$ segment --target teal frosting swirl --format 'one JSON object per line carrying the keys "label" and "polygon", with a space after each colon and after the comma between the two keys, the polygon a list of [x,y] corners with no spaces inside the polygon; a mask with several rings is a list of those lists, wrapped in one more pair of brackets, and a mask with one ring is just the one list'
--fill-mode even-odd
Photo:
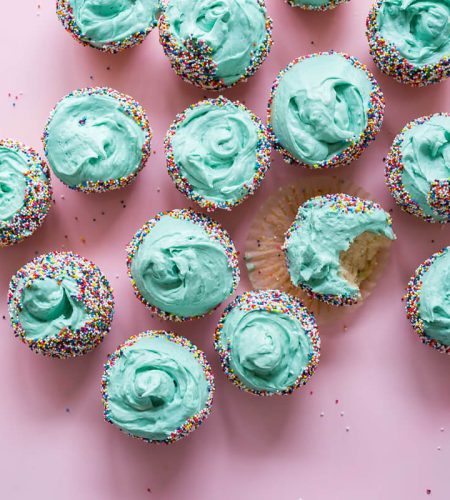
{"label": "teal frosting swirl", "polygon": [[450,56],[450,0],[384,0],[380,7],[377,20],[380,34],[388,43],[392,43],[404,58],[413,65],[420,66],[427,64],[436,64],[444,57]]}
{"label": "teal frosting swirl", "polygon": [[227,85],[231,85],[241,79],[252,64],[252,55],[264,44],[266,37],[266,17],[265,10],[257,0],[170,0],[164,12],[170,26],[171,34],[182,47],[189,40],[205,42],[212,50],[211,56],[217,67],[215,76]]}
{"label": "teal frosting swirl", "polygon": [[111,95],[104,94],[71,94],[59,102],[47,126],[46,135],[46,154],[55,175],[70,187],[76,187],[89,182],[115,180],[131,175],[139,169],[143,157],[142,149],[146,139],[146,133],[125,111],[119,100]]}
{"label": "teal frosting swirl", "polygon": [[216,105],[208,102],[188,110],[185,114],[185,118],[177,125],[176,132],[172,139],[174,159],[182,177],[186,178],[194,192],[202,197],[215,203],[236,203],[248,193],[248,187],[251,186],[258,167],[257,159],[258,137],[257,128],[251,117],[250,113],[245,111],[231,102],[221,105]]}
{"label": "teal frosting swirl", "polygon": [[347,195],[334,195],[313,198],[300,207],[293,227],[285,242],[285,247],[289,273],[293,284],[297,286],[302,285],[320,295],[329,295],[354,299],[359,298],[360,294],[359,288],[345,279],[341,274],[340,256],[342,252],[346,252],[356,238],[364,233],[368,232],[383,236],[391,240],[395,239],[389,215],[382,209],[375,206],[363,208],[363,201],[354,197],[355,203],[347,202]]}
{"label": "teal frosting swirl", "polygon": [[308,365],[312,351],[311,341],[298,320],[286,314],[279,312],[270,312],[263,309],[246,309],[245,303],[232,308],[225,318],[221,332],[219,342],[223,350],[230,349],[230,367],[243,384],[256,391],[266,391],[270,393],[281,392],[294,385],[296,381]]}
{"label": "teal frosting swirl", "polygon": [[[430,119],[404,130],[401,150],[403,167],[402,176],[403,185],[413,201],[418,204],[425,214],[432,217],[438,221],[449,220],[450,214],[441,213],[433,207],[433,199],[439,199],[439,196],[434,196],[436,181],[450,181],[450,116],[433,115]],[[447,197],[447,207],[449,202]]]}
{"label": "teal frosting swirl", "polygon": [[82,303],[76,298],[79,294],[78,286],[73,278],[66,276],[56,279],[48,278],[36,279],[24,288],[22,293],[21,308],[18,317],[27,339],[39,340],[58,336],[63,329],[68,328],[74,331],[82,327],[89,319],[89,314]]}
{"label": "teal frosting swirl", "polygon": [[210,237],[204,228],[190,220],[180,219],[167,215],[163,215],[144,238],[132,259],[131,266],[131,275],[140,293],[148,303],[165,312],[184,318],[199,316],[212,310],[229,296],[233,289],[233,270],[230,265],[224,246]]}
{"label": "teal frosting swirl", "polygon": [[441,343],[450,346],[450,252],[448,247],[443,254],[437,256],[428,269],[422,276],[422,284],[420,290],[420,297],[418,310],[419,316],[423,323],[424,332],[427,336],[440,342]]}
{"label": "teal frosting swirl", "polygon": [[25,203],[26,189],[26,179],[25,175],[29,168],[26,158],[22,153],[6,147],[0,147],[0,221],[9,221],[21,210]]}
{"label": "teal frosting swirl", "polygon": [[360,138],[368,123],[367,115],[370,103],[372,84],[367,74],[361,69],[356,67],[342,55],[336,53],[315,55],[301,60],[292,66],[282,75],[274,94],[271,110],[271,122],[277,141],[285,150],[302,163],[312,165],[329,160],[343,151]]}
{"label": "teal frosting swirl", "polygon": [[126,347],[109,370],[107,382],[108,406],[108,417],[112,423],[130,434],[153,441],[160,441],[169,438],[172,433],[185,424],[187,420],[201,411],[205,406],[209,396],[208,383],[201,364],[188,349],[169,340],[165,336],[149,337],[143,336],[130,346]]}
{"label": "teal frosting swirl", "polygon": [[69,0],[72,8],[74,18],[83,38],[89,40],[90,44],[100,48],[111,42],[121,42],[138,33],[143,32],[156,25],[161,7],[160,0]]}
{"label": "teal frosting swirl", "polygon": [[305,6],[316,7],[327,6],[332,3],[332,0],[289,0],[290,3],[295,6]]}

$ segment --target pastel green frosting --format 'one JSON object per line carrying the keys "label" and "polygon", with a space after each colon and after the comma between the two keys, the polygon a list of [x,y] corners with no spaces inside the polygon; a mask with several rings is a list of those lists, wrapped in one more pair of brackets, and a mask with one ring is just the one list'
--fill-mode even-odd
{"label": "pastel green frosting", "polygon": [[172,140],[174,159],[182,177],[186,178],[195,193],[215,203],[235,203],[246,195],[258,168],[257,160],[258,136],[256,124],[252,121],[250,113],[229,102],[223,105],[216,105],[209,103],[203,104],[187,111],[183,120],[178,125]]}
{"label": "pastel green frosting", "polygon": [[293,231],[286,241],[286,253],[288,268],[292,283],[297,286],[305,286],[317,294],[357,299],[360,295],[359,288],[345,280],[341,274],[340,256],[342,252],[346,252],[356,238],[364,233],[369,232],[394,240],[395,236],[387,213],[380,208],[373,208],[366,210],[353,210],[345,211],[338,207],[335,201],[322,196],[310,200],[300,207],[295,222]]}
{"label": "pastel green frosting", "polygon": [[145,32],[150,28],[156,25],[161,8],[160,0],[69,0],[72,8],[74,18],[83,38],[89,40],[90,44],[101,48],[111,42],[121,42],[138,33]]}
{"label": "pastel green frosting", "polygon": [[422,66],[426,64],[436,64],[444,57],[450,56],[450,0],[384,0],[380,7],[377,18],[380,35],[389,43],[393,44],[402,56],[415,66]]}
{"label": "pastel green frosting", "polygon": [[434,115],[428,120],[421,124],[416,124],[404,131],[401,146],[402,161],[404,168],[402,172],[402,179],[403,185],[413,201],[417,203],[427,216],[431,216],[438,221],[449,219],[449,215],[440,214],[430,206],[430,197],[433,192],[433,181],[450,181],[450,116],[444,116]]}
{"label": "pastel green frosting", "polygon": [[244,385],[256,391],[266,391],[272,393],[283,391],[294,385],[296,381],[308,365],[312,354],[312,345],[300,322],[296,319],[284,313],[255,309],[247,310],[244,303],[233,308],[226,316],[221,332],[219,342],[223,350],[230,349],[230,367]]}
{"label": "pastel green frosting", "polygon": [[156,337],[141,337],[133,345],[126,347],[109,370],[107,382],[107,390],[109,411],[108,416],[111,422],[132,435],[152,440],[164,440],[205,407],[209,396],[208,383],[202,365],[187,348],[173,342],[162,336]]}
{"label": "pastel green frosting", "polygon": [[418,310],[419,316],[422,321],[425,334],[429,337],[436,340],[445,345],[450,345],[450,252],[448,246],[444,253],[436,257],[429,268],[422,276],[422,285],[420,291],[420,297]]}
{"label": "pastel green frosting", "polygon": [[372,84],[366,72],[356,67],[343,56],[336,53],[316,55],[302,60],[287,69],[281,78],[275,91],[271,109],[271,123],[278,143],[300,162],[312,165],[329,160],[349,147],[353,141],[358,142],[368,123],[368,114],[372,90]]}
{"label": "pastel green frosting", "polygon": [[67,275],[63,277],[35,279],[23,289],[21,300],[21,308],[18,313],[18,317],[27,339],[40,340],[58,336],[62,329],[69,328],[74,331],[82,327],[91,318],[86,310],[84,304],[76,298],[79,293],[78,286],[75,280]]}
{"label": "pastel green frosting", "polygon": [[332,0],[290,0],[291,3],[296,6],[308,6],[317,7],[326,6],[330,4]]}
{"label": "pastel green frosting", "polygon": [[26,179],[25,175],[29,168],[25,155],[19,151],[15,151],[9,148],[0,146],[0,221],[9,222],[23,207],[25,203],[26,189]]}
{"label": "pastel green frosting", "polygon": [[180,45],[186,47],[186,41],[191,39],[195,42],[204,41],[212,50],[211,56],[217,67],[215,75],[218,80],[223,80],[226,85],[230,85],[240,80],[252,64],[252,56],[265,42],[267,32],[266,27],[266,16],[264,8],[255,0],[170,0],[165,10],[165,15],[170,26],[170,33]]}
{"label": "pastel green frosting", "polygon": [[223,245],[209,236],[204,228],[190,220],[180,219],[165,214],[156,223],[140,244],[131,262],[131,275],[140,293],[148,303],[167,313],[182,317],[190,317],[202,315],[212,310],[226,299],[233,290],[233,272]]}
{"label": "pastel green frosting", "polygon": [[89,181],[93,182],[115,180],[131,175],[139,169],[142,158],[142,149],[146,139],[146,133],[124,109],[119,100],[107,94],[69,95],[58,104],[47,127],[46,154],[55,175],[70,187],[75,187]]}

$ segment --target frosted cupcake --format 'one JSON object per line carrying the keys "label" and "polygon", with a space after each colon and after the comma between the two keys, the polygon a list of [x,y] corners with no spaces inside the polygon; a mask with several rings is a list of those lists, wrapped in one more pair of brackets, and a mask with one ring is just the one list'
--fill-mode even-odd
{"label": "frosted cupcake", "polygon": [[151,142],[152,134],[146,113],[140,105],[130,97],[108,88],[98,87],[77,90],[64,97],[56,106],[50,116],[43,135],[44,150],[53,173],[65,184],[72,189],[87,192],[99,192],[121,188],[130,183],[144,166],[151,152]]}
{"label": "frosted cupcake", "polygon": [[332,9],[343,3],[350,1],[348,0],[287,0],[290,5],[294,7],[299,7],[303,9],[308,10],[324,11]]}
{"label": "frosted cupcake", "polygon": [[32,235],[42,224],[50,208],[52,199],[52,193],[49,170],[47,165],[34,150],[17,141],[6,139],[0,141],[0,247],[13,245]]}
{"label": "frosted cupcake", "polygon": [[406,299],[406,306],[407,316],[423,343],[443,353],[450,354],[450,247],[446,247],[432,256],[419,266],[409,283]]}
{"label": "frosted cupcake", "polygon": [[340,193],[340,194],[320,196],[310,199],[300,207],[296,218],[286,235],[284,248],[287,266],[293,285],[303,289],[314,298],[336,306],[356,304],[361,299],[360,286],[361,282],[370,278],[376,265],[378,252],[390,241],[395,239],[390,216],[376,203]]}
{"label": "frosted cupcake", "polygon": [[381,71],[401,82],[415,86],[422,86],[439,82],[448,77],[450,73],[450,0],[377,0],[369,14],[367,21],[367,34],[371,54],[375,62]]}
{"label": "frosted cupcake", "polygon": [[445,223],[450,221],[450,115],[443,113],[420,118],[406,125],[402,131],[395,139],[387,158],[385,176],[387,184],[394,198],[402,209],[427,221]]}
{"label": "frosted cupcake", "polygon": [[128,255],[128,272],[137,297],[152,311],[164,319],[179,321],[200,317],[212,311],[233,293],[239,281],[239,270],[236,250],[227,232],[209,217],[184,209],[159,214],[153,219],[147,222],[136,234],[127,249]]}
{"label": "frosted cupcake", "polygon": [[127,48],[140,44],[157,24],[162,6],[160,0],[57,0],[57,14],[65,29],[78,41],[84,45],[88,45],[97,49],[114,53]]}
{"label": "frosted cupcake", "polygon": [[217,328],[215,338],[215,347],[221,359],[223,370],[234,384],[244,390],[258,395],[269,396],[276,394],[289,394],[306,383],[313,374],[319,360],[320,341],[314,316],[307,311],[300,301],[289,295],[276,290],[245,292],[226,308]]}
{"label": "frosted cupcake", "polygon": [[102,380],[102,389],[105,420],[129,435],[153,443],[173,443],[186,436],[199,427],[210,413],[214,390],[214,378],[205,356],[189,340],[164,331],[148,331],[131,337],[112,354],[105,366],[105,370]]}
{"label": "frosted cupcake", "polygon": [[232,102],[223,97],[199,102],[178,115],[166,136],[165,145],[168,171],[177,188],[188,197],[209,210],[220,208],[229,210],[240,203],[247,197],[255,192],[270,165],[270,155],[271,147],[265,128],[259,119],[244,106],[237,102]]}
{"label": "frosted cupcake", "polygon": [[14,333],[34,351],[51,357],[67,358],[85,354],[99,344],[110,329],[114,311],[114,301],[112,291],[107,280],[95,264],[73,253],[58,252],[46,254],[36,258],[17,271],[10,283],[8,297],[9,312]]}
{"label": "frosted cupcake", "polygon": [[264,61],[272,45],[271,32],[272,22],[267,14],[264,0],[226,0],[219,2],[213,2],[209,0],[168,0],[159,22],[160,38],[164,51],[168,57],[175,72],[185,80],[205,89],[218,90],[231,86],[251,76]]}
{"label": "frosted cupcake", "polygon": [[272,88],[268,109],[268,122],[274,145],[282,154],[285,161],[289,163],[295,162],[310,169],[329,168],[347,164],[359,157],[370,142],[374,140],[381,127],[384,111],[384,99],[380,89],[372,74],[356,59],[345,54],[330,52],[313,54],[299,58],[290,63],[278,76]]}

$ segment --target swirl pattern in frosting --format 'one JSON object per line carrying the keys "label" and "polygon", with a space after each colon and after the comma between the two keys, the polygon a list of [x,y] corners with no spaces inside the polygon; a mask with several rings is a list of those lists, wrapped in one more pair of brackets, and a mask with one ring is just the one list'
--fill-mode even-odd
{"label": "swirl pattern in frosting", "polygon": [[5,221],[9,221],[21,210],[25,203],[26,187],[26,179],[25,175],[29,168],[26,158],[19,152],[7,147],[0,146],[0,220]]}
{"label": "swirl pattern in frosting", "polygon": [[450,56],[450,0],[383,0],[378,15],[378,24],[380,34],[388,43],[392,43],[399,52],[409,63],[419,66],[438,63],[442,58]]}
{"label": "swirl pattern in frosting", "polygon": [[[130,435],[152,441],[176,440],[175,434],[195,416],[207,412],[207,407],[211,402],[213,387],[211,383],[212,375],[206,373],[199,357],[191,349],[187,348],[188,342],[163,332],[147,332],[131,339],[112,356],[112,361],[107,365],[104,380],[104,394],[106,405],[105,418]],[[195,424],[191,424],[191,428],[195,428]]]}
{"label": "swirl pattern in frosting", "polygon": [[359,141],[368,124],[368,112],[371,100],[372,84],[368,74],[362,69],[356,66],[343,55],[336,53],[324,53],[302,58],[288,67],[286,71],[281,73],[274,89],[273,98],[270,108],[270,121],[277,142],[288,154],[301,163],[312,166],[328,162],[351,146]]}

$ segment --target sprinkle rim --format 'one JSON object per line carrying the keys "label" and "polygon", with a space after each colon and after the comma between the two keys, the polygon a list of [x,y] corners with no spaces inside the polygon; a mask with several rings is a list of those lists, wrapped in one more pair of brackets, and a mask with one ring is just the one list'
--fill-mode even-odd
{"label": "sprinkle rim", "polygon": [[318,11],[322,12],[336,8],[338,5],[349,2],[351,0],[328,0],[328,3],[323,5],[316,5],[318,6],[304,4],[302,5],[295,3],[295,0],[286,0],[288,4],[292,7],[297,8],[304,10],[314,11]]}

